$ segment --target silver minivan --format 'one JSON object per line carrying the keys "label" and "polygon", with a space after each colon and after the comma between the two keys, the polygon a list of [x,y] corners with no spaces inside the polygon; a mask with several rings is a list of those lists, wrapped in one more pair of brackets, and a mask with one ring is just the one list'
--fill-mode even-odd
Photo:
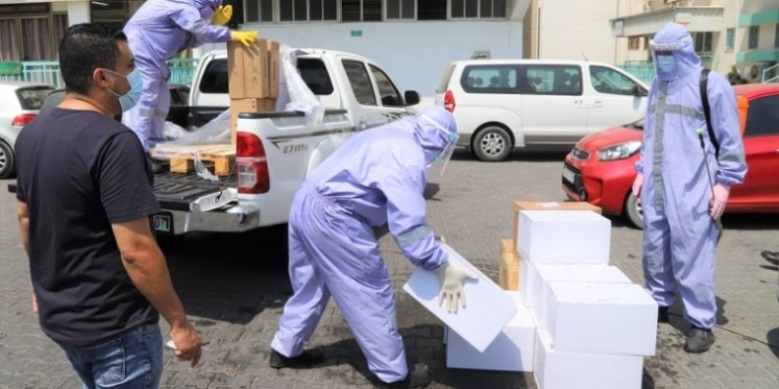
{"label": "silver minivan", "polygon": [[648,89],[640,80],[612,65],[590,61],[528,60],[472,60],[451,62],[447,67],[436,93],[436,102],[454,114],[460,135],[459,145],[467,148],[479,159],[485,161],[499,161],[505,159],[514,148],[520,148],[567,151],[585,135],[606,128],[632,122],[645,114]]}
{"label": "silver minivan", "polygon": [[1,81],[0,86],[0,179],[12,177],[15,173],[14,145],[17,137],[22,128],[36,117],[44,101],[50,92],[54,90],[54,86],[36,83]]}

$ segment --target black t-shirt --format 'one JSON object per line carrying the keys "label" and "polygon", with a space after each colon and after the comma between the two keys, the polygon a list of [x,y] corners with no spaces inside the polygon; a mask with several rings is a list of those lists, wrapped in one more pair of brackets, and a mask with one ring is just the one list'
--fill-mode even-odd
{"label": "black t-shirt", "polygon": [[80,347],[96,343],[139,325],[157,323],[159,315],[131,281],[124,268],[111,225],[145,217],[160,211],[160,207],[153,193],[152,184],[153,176],[138,138],[128,127],[96,112],[55,108],[44,111],[21,131],[15,146],[18,168],[17,198],[27,204],[30,218],[29,233],[29,255],[32,283],[38,299],[40,324],[45,333],[55,341],[69,346]]}

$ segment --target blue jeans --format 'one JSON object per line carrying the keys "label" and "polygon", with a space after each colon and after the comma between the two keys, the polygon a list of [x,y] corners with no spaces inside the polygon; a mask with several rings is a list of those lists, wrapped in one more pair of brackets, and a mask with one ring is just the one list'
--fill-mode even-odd
{"label": "blue jeans", "polygon": [[124,389],[154,389],[158,388],[162,370],[162,335],[158,324],[139,326],[121,333],[110,339],[96,345],[78,348],[61,345],[71,364],[78,374],[83,382],[83,389],[119,388]]}

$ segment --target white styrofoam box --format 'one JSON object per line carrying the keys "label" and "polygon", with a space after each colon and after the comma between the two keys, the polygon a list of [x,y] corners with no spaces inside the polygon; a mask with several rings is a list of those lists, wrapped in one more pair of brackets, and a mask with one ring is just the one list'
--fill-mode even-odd
{"label": "white styrofoam box", "polygon": [[643,365],[644,358],[640,356],[599,354],[564,352],[553,349],[549,335],[545,330],[539,328],[536,332],[536,351],[534,365],[534,374],[538,389],[640,389],[642,385]]}
{"label": "white styrofoam box", "polygon": [[531,301],[537,301],[537,304],[531,306],[531,310],[533,311],[538,322],[538,326],[544,328],[549,328],[548,316],[549,300],[551,295],[550,282],[557,282],[613,283],[632,284],[632,281],[620,269],[614,266],[606,265],[542,265],[534,265],[536,269],[535,273],[540,280],[538,283],[531,283],[534,287],[530,290],[526,290],[527,293],[533,295]]}
{"label": "white styrofoam box", "polygon": [[[524,291],[528,289],[530,281],[530,275],[533,270],[533,264],[530,262],[521,258],[520,257],[519,276],[519,290]],[[527,293],[521,293],[523,302],[526,307],[530,307],[529,294]]]}
{"label": "white styrofoam box", "polygon": [[532,372],[535,348],[535,335],[536,325],[528,310],[524,307],[521,296],[521,292],[506,291],[514,300],[517,312],[498,336],[482,353],[476,350],[454,331],[448,331],[448,339],[446,343],[447,367],[454,368],[505,371],[524,372]]}
{"label": "white styrofoam box", "polygon": [[657,325],[658,305],[643,288],[635,284],[550,282],[551,292],[548,309],[548,328],[555,350],[562,351],[647,356],[655,355]]}
{"label": "white styrofoam box", "polygon": [[483,352],[500,333],[517,311],[514,300],[494,282],[480,271],[448,245],[442,244],[443,249],[447,252],[450,261],[463,267],[478,277],[476,281],[466,280],[463,287],[463,291],[467,298],[467,305],[466,309],[460,306],[457,313],[448,313],[445,304],[439,306],[438,301],[440,286],[438,277],[435,272],[417,268],[402,288],[423,306],[446,324],[450,330],[456,332],[477,350]]}
{"label": "white styrofoam box", "polygon": [[594,212],[582,211],[544,211],[521,211],[519,234],[517,238],[517,250],[524,261],[528,260],[535,263],[556,264],[609,264],[611,223],[608,219]]}

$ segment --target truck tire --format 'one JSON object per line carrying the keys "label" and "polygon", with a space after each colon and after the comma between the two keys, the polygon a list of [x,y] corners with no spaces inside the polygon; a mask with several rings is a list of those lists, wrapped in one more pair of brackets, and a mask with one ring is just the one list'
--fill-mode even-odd
{"label": "truck tire", "polygon": [[6,143],[0,140],[0,179],[11,178],[15,173],[15,161],[13,149]]}
{"label": "truck tire", "polygon": [[631,224],[639,229],[643,229],[643,216],[642,209],[641,205],[633,194],[629,192],[626,197],[624,209],[624,213],[626,217]]}
{"label": "truck tire", "polygon": [[493,162],[501,161],[507,158],[513,147],[512,141],[508,131],[505,127],[497,124],[491,124],[479,129],[473,141],[472,148],[473,152],[478,159],[482,161]]}

